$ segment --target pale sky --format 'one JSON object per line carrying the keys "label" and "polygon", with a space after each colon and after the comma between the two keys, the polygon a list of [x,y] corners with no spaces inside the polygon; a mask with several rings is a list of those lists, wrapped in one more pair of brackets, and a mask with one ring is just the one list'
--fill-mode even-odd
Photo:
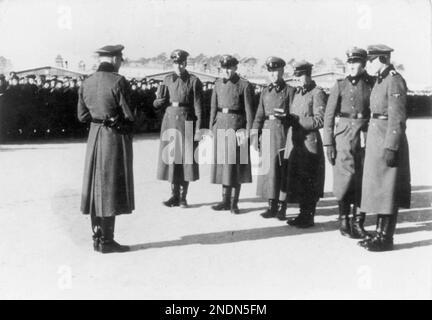
{"label": "pale sky", "polygon": [[271,54],[286,58],[307,59],[314,62],[323,57],[344,57],[345,50],[352,45],[365,47],[369,44],[384,43],[394,48],[393,60],[405,65],[407,83],[432,85],[432,46],[431,5],[429,0],[389,0],[375,1],[357,0],[250,1],[194,0],[56,0],[2,0],[0,4],[0,54],[11,59],[16,70],[44,65],[52,65],[56,55],[60,53],[75,69],[79,60],[91,61],[94,50],[104,45],[121,43],[126,46],[124,53],[129,58],[151,56],[178,48],[186,49],[194,56],[200,53],[209,54],[237,53],[243,56],[254,56],[262,60]]}

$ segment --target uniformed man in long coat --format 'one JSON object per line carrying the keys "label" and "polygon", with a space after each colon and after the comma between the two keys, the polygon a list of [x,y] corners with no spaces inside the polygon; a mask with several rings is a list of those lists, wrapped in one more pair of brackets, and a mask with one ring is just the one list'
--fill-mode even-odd
{"label": "uniformed man in long coat", "polygon": [[323,146],[319,130],[323,127],[325,107],[326,105],[326,95],[322,89],[318,87],[311,77],[312,69],[313,65],[308,62],[303,60],[294,64],[294,74],[300,82],[301,86],[297,88],[289,113],[286,117],[289,126],[284,157],[286,159],[285,172],[283,175],[283,185],[280,200],[290,203],[299,203],[300,213],[297,217],[286,221],[289,225],[301,228],[313,227],[316,207],[319,198],[323,196],[324,180],[325,172]]}
{"label": "uniformed man in long coat", "polygon": [[221,69],[224,77],[217,80],[212,93],[210,117],[210,128],[212,129],[214,141],[214,161],[211,167],[211,183],[222,185],[222,201],[211,208],[216,211],[229,210],[235,214],[239,214],[238,202],[241,188],[241,184],[252,182],[251,167],[249,153],[248,131],[251,129],[254,117],[253,94],[253,89],[250,83],[246,80],[242,78],[236,73],[238,62],[236,58],[230,55],[223,55],[220,61]]}
{"label": "uniformed man in long coat", "polygon": [[[325,146],[328,160],[333,167],[333,192],[338,201],[339,211],[340,231],[342,235],[354,238],[365,238],[367,234],[364,229],[365,213],[357,211],[360,205],[364,155],[364,141],[370,114],[369,101],[374,79],[365,72],[367,53],[364,49],[353,47],[346,51],[349,75],[343,79],[337,80],[330,93],[325,112],[323,141]],[[352,206],[353,216],[351,224],[349,218]]]}
{"label": "uniformed man in long coat", "polygon": [[[277,112],[284,113],[288,113],[290,105],[294,96],[294,88],[286,84],[283,78],[284,73],[285,61],[278,57],[269,57],[266,61],[266,65],[271,83],[265,87],[261,94],[252,129],[256,130],[265,131],[261,134],[260,145],[260,157],[262,161],[261,169],[265,171],[258,173],[257,190],[257,195],[268,200],[268,209],[260,215],[265,218],[272,218],[277,216],[278,212],[280,213],[279,219],[285,219],[285,214],[283,207],[287,204],[284,202],[278,202],[280,193],[282,169],[287,132],[286,122],[274,114]],[[257,149],[257,134],[251,137],[251,142]]]}
{"label": "uniformed man in long coat", "polygon": [[[185,208],[188,206],[186,198],[189,186],[189,182],[199,180],[199,166],[194,156],[200,137],[200,132],[202,121],[202,84],[198,77],[191,74],[186,70],[188,53],[183,50],[176,50],[171,53],[171,58],[173,62],[174,72],[166,76],[158,90],[156,99],[153,104],[155,108],[166,110],[163,119],[161,129],[161,138],[159,154],[157,178],[160,180],[165,180],[171,183],[171,198],[162,203],[169,207],[179,206]],[[173,136],[170,132],[176,133]],[[169,156],[173,150],[172,156]],[[172,137],[174,140],[170,141]]]}
{"label": "uniformed man in long coat", "polygon": [[85,80],[79,90],[78,105],[78,119],[82,122],[91,123],[90,127],[85,164],[81,210],[85,214],[90,214],[93,232],[94,250],[104,253],[129,251],[129,247],[123,246],[114,241],[115,216],[123,214],[131,214],[134,208],[133,156],[131,127],[134,120],[133,111],[130,106],[129,97],[129,87],[125,78],[117,73],[123,60],[122,55],[123,45],[114,46],[106,46],[96,51],[99,56],[100,64],[96,72]]}
{"label": "uniformed man in long coat", "polygon": [[377,75],[377,79],[371,93],[370,101],[371,111],[371,118],[369,126],[364,168],[361,206],[363,211],[377,214],[377,232],[375,236],[361,241],[360,245],[371,251],[385,251],[393,249],[393,237],[396,227],[398,208],[409,208],[411,191],[409,155],[408,144],[406,134],[407,106],[407,87],[404,79],[394,68],[390,61],[392,49],[385,45],[380,44],[368,46],[368,71],[372,74]]}

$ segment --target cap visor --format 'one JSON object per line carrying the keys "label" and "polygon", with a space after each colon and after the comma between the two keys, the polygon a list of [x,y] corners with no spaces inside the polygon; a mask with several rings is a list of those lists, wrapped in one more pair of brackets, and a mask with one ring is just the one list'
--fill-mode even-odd
{"label": "cap visor", "polygon": [[365,60],[367,59],[363,59],[358,57],[353,57],[355,58],[349,58],[347,59],[347,63],[363,62],[367,61]]}

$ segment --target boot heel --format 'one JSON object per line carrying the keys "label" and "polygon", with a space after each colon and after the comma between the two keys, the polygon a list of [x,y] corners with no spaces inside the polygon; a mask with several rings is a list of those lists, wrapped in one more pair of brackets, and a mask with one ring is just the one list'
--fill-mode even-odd
{"label": "boot heel", "polygon": [[226,211],[231,209],[231,187],[223,186],[222,191],[222,202],[212,206],[212,210],[217,211]]}
{"label": "boot heel", "polygon": [[277,213],[276,201],[273,199],[269,199],[268,203],[268,207],[266,211],[262,213],[261,212],[261,216],[266,219],[272,218],[276,217]]}
{"label": "boot heel", "polygon": [[286,219],[286,211],[287,205],[285,201],[278,201],[278,206],[277,211],[276,218],[281,221],[285,221]]}
{"label": "boot heel", "polygon": [[363,247],[369,251],[376,252],[391,251],[394,247],[393,236],[395,231],[397,219],[397,215],[395,214],[393,215],[379,215],[377,221],[377,235],[372,238],[368,240],[361,241],[359,244]]}
{"label": "boot heel", "polygon": [[168,207],[175,207],[180,205],[180,185],[178,184],[171,184],[171,191],[172,195],[171,196],[167,201],[163,201],[162,204]]}

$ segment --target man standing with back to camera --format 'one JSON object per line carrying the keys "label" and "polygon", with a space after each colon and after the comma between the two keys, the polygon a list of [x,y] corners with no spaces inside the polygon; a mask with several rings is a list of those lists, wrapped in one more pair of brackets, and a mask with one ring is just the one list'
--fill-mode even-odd
{"label": "man standing with back to camera", "polygon": [[123,45],[106,46],[96,51],[99,56],[100,64],[97,71],[84,81],[79,90],[78,111],[78,119],[82,122],[91,123],[86,154],[81,209],[84,214],[90,214],[93,233],[94,250],[103,253],[122,252],[129,251],[128,247],[118,244],[114,239],[115,216],[123,214],[130,214],[134,209],[133,161],[132,130],[132,125],[134,117],[129,100],[129,86],[125,78],[117,73],[123,60],[122,55]]}

